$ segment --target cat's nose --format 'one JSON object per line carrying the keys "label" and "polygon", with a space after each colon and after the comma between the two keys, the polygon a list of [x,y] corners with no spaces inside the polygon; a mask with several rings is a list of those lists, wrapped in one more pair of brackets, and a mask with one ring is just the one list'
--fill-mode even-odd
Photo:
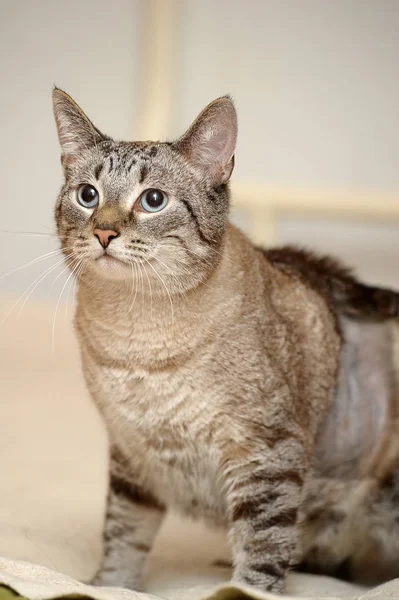
{"label": "cat's nose", "polygon": [[99,227],[95,229],[93,233],[97,238],[99,242],[104,249],[108,247],[108,246],[112,240],[113,239],[119,236],[119,233],[112,229],[104,229]]}

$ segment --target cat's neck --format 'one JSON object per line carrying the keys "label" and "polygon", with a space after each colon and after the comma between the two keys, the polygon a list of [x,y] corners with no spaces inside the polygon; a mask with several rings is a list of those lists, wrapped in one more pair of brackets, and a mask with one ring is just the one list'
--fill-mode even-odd
{"label": "cat's neck", "polygon": [[173,354],[173,348],[179,345],[184,337],[189,346],[199,344],[206,336],[224,326],[231,320],[237,319],[251,278],[250,268],[257,260],[248,260],[249,256],[256,259],[256,253],[249,241],[233,227],[229,225],[219,262],[206,281],[184,294],[171,296],[159,293],[150,293],[150,289],[140,285],[135,288],[132,281],[119,281],[95,279],[89,274],[79,282],[78,304],[78,318],[90,324],[92,330],[104,328],[116,337],[131,336],[147,346],[165,344]]}

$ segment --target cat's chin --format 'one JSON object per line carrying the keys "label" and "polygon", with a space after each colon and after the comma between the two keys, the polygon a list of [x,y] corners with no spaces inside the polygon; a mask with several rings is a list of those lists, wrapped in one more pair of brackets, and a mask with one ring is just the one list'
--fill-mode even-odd
{"label": "cat's chin", "polygon": [[104,255],[98,258],[91,263],[96,273],[106,278],[113,279],[124,279],[127,277],[131,277],[131,266],[128,264],[120,260],[109,255]]}

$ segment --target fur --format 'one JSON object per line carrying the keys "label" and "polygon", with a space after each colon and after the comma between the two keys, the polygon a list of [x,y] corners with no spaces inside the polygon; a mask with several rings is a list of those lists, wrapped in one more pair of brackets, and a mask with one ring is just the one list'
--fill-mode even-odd
{"label": "fur", "polygon": [[[104,561],[95,581],[99,584],[137,588],[144,564],[166,510],[171,509],[228,529],[233,558],[234,579],[264,590],[282,591],[287,570],[302,560],[303,567],[337,572],[346,561],[357,574],[374,557],[379,537],[397,554],[377,572],[399,571],[398,543],[389,540],[393,498],[396,493],[397,446],[391,442],[396,426],[396,386],[391,318],[397,315],[397,294],[365,287],[337,263],[290,248],[267,251],[254,247],[248,238],[230,224],[228,180],[233,169],[237,126],[235,109],[229,97],[219,98],[205,109],[183,137],[172,143],[146,142],[117,142],[99,132],[67,93],[54,90],[54,107],[66,179],[56,205],[56,222],[65,257],[78,279],[77,331],[87,385],[107,425],[110,442],[110,480],[104,536]],[[167,195],[167,206],[153,214],[143,210],[142,193],[155,188]],[[90,209],[78,204],[78,189],[89,184],[98,191],[98,204]],[[105,249],[94,232],[100,229],[114,234]],[[364,407],[373,412],[375,419],[360,418]],[[383,352],[385,363],[373,349]],[[366,531],[365,522],[376,524]]]}

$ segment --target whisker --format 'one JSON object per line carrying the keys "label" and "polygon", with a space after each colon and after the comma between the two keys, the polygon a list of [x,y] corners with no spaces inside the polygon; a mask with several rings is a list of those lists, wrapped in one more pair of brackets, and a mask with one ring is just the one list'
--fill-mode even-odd
{"label": "whisker", "polygon": [[[54,265],[53,265],[33,281],[24,293],[25,295],[29,290],[29,292],[22,305],[20,308],[17,318],[19,318],[25,305],[30,297],[34,291],[43,280],[64,262],[65,259],[63,258]],[[31,290],[29,289],[33,286]]]}
{"label": "whisker", "polygon": [[161,282],[169,298],[170,303],[171,307],[172,322],[173,324],[174,318],[174,312],[172,299],[169,291],[163,279],[162,278],[153,266],[148,260],[144,258],[145,262],[149,265],[156,275]]}
{"label": "whisker", "polygon": [[53,281],[51,285],[51,288],[53,288],[55,284],[58,280],[65,272],[75,261],[77,257],[75,256],[75,259],[72,260],[72,263],[69,259],[75,255],[75,252],[73,250],[70,255],[66,257],[66,261],[67,263],[65,267],[56,277]]}
{"label": "whisker", "polygon": [[[175,280],[176,281],[181,292],[184,292],[184,288],[182,285],[180,280],[176,274],[173,270],[171,266],[168,265],[155,256],[152,256],[153,260],[159,262],[162,266],[168,270],[170,274]],[[191,271],[187,268],[186,267],[183,271],[187,274],[189,275]],[[175,259],[175,262],[179,263],[182,261],[180,261]]]}
{"label": "whisker", "polygon": [[[140,279],[142,282],[141,272],[139,272],[137,263],[135,261],[131,261],[131,258],[128,253],[124,253],[124,258],[126,258],[130,263],[132,271],[132,277],[131,296],[132,294],[133,299],[130,304],[128,311],[130,313],[132,310],[136,300],[138,291],[138,288],[136,278],[137,280],[139,273],[140,275]],[[133,296],[133,288],[135,288],[135,292],[134,297]],[[137,264],[137,269],[136,267]]]}
{"label": "whisker", "polygon": [[[133,265],[134,264],[135,275],[138,279],[139,276],[141,281],[142,277],[142,276],[138,266],[134,261]],[[133,302],[135,303],[136,301],[137,296],[138,292],[138,286],[136,282],[136,287],[135,294]]]}
{"label": "whisker", "polygon": [[[180,265],[180,269],[187,274],[191,274],[193,266],[188,264],[185,260],[179,260],[180,257],[174,256],[173,261],[175,264]],[[211,262],[208,258],[203,257],[199,255],[194,251],[190,251],[190,254],[186,252],[187,260],[190,255],[197,256],[201,263],[207,267],[211,270],[215,268],[215,264]],[[161,242],[158,247],[170,248],[170,245]],[[225,255],[223,260],[226,260],[228,264],[231,264],[231,258]],[[155,258],[163,264],[158,257],[153,256],[154,260]],[[203,285],[207,283],[203,281]],[[165,267],[168,265],[164,265]],[[176,246],[175,244],[172,245]]]}
{"label": "whisker", "polygon": [[[29,285],[26,289],[20,296],[14,304],[10,310],[3,318],[0,323],[0,326],[4,324],[4,323],[18,305],[23,299],[24,297],[35,283],[38,281],[38,282],[37,286],[41,281],[41,277],[43,277],[43,273],[42,273],[31,283]],[[46,269],[44,273],[46,275],[59,266],[63,261],[63,258],[62,260]]]}
{"label": "whisker", "polygon": [[151,320],[153,316],[153,303],[152,288],[149,276],[148,275],[147,271],[144,266],[143,269],[143,270],[146,276],[148,282],[150,293],[150,310]]}
{"label": "whisker", "polygon": [[[72,300],[71,300],[73,303],[73,300],[76,296],[76,291],[77,283],[88,261],[89,260],[83,258],[82,261],[82,265],[80,269],[76,272],[75,279],[71,286],[70,291],[69,289],[68,296],[71,289],[72,287]],[[68,299],[67,297],[67,301],[68,303]]]}
{"label": "whisker", "polygon": [[[135,280],[134,278],[133,263],[132,261],[131,266],[132,278],[131,293],[132,298],[133,296],[133,292]],[[132,309],[132,301],[129,306],[128,312],[130,313]]]}
{"label": "whisker", "polygon": [[15,235],[41,237],[58,237],[57,234],[53,233],[54,234],[40,232],[22,231],[2,230],[0,230],[0,234],[6,234]]}
{"label": "whisker", "polygon": [[55,250],[40,256],[19,266],[14,268],[7,272],[0,275],[0,280],[10,275],[20,271],[32,265],[47,259],[53,256],[58,255],[63,253],[62,249]]}
{"label": "whisker", "polygon": [[[189,253],[191,253],[201,258],[203,256],[195,252],[196,251],[190,248],[187,248],[186,244],[183,243],[183,241],[177,241],[177,243],[175,243],[171,242],[167,244],[162,244],[166,246],[172,245],[176,247],[184,247],[185,251]],[[217,248],[211,247],[213,248],[208,248],[208,252],[222,256],[223,256],[223,249],[222,251],[215,249]],[[164,236],[163,240],[164,239],[167,239],[171,237],[175,238],[177,236]]]}
{"label": "whisker", "polygon": [[[174,259],[175,263],[183,265],[183,268],[186,267],[183,271],[187,272],[187,267],[186,263],[183,262],[178,259]],[[201,279],[201,285],[208,287],[212,285],[211,282],[205,280],[205,281]],[[190,273],[190,270],[189,271]]]}
{"label": "whisker", "polygon": [[0,275],[0,279],[2,279],[27,267],[42,261],[48,258],[61,253],[62,251],[58,249],[59,250],[52,251],[46,254],[31,260],[19,266],[14,268],[7,272]]}
{"label": "whisker", "polygon": [[36,548],[40,550],[43,555],[48,559],[54,570],[60,573],[61,573],[57,566],[51,558],[39,544],[28,535],[27,530],[26,528],[22,528],[22,531],[25,536]]}
{"label": "whisker", "polygon": [[76,278],[75,280],[72,280],[67,292],[67,294],[65,308],[64,320],[67,320],[68,314],[68,309],[70,294],[71,291],[74,286],[75,281],[76,283]]}
{"label": "whisker", "polygon": [[[55,311],[54,316],[52,330],[52,350],[54,353],[55,347],[55,331],[56,319],[59,306],[63,293],[67,284],[81,263],[78,257],[77,261],[78,261],[71,271],[62,288],[57,302]],[[80,259],[81,262],[84,259]]]}
{"label": "whisker", "polygon": [[[161,241],[158,245],[167,248],[174,247],[184,247],[185,252],[189,255],[195,256],[197,258],[201,261],[212,266],[214,264],[209,262],[209,257],[206,257],[200,254],[193,249],[182,245],[181,243],[166,243]],[[224,258],[229,262],[231,262],[231,259],[228,255],[227,257],[225,252],[217,250],[213,247],[210,252]]]}
{"label": "whisker", "polygon": [[[179,268],[183,271],[183,273],[190,275],[192,271],[185,262],[174,256],[173,260],[176,265],[181,265],[183,266]],[[162,265],[170,270],[172,268],[171,267],[161,261],[158,257],[154,256],[152,258],[157,261],[161,263]],[[175,279],[178,283],[181,288],[183,293],[184,293],[184,286],[181,286],[181,283],[178,277],[172,272],[171,274]],[[209,283],[211,282],[203,281],[202,280],[202,285],[206,286],[207,287],[212,284]]]}
{"label": "whisker", "polygon": [[[132,281],[131,292],[132,300],[130,304],[128,312],[130,313],[132,311],[137,295],[137,291],[138,289],[136,279],[137,278],[136,267],[136,266],[134,262],[135,261],[131,262],[132,277]],[[135,293],[133,297],[133,291],[135,288]]]}
{"label": "whisker", "polygon": [[54,227],[55,226],[49,227],[50,226],[43,224],[41,224],[39,225],[45,229],[50,230],[54,235],[58,235]]}
{"label": "whisker", "polygon": [[[140,273],[141,287],[141,296],[143,300],[144,297],[144,281],[142,275],[143,267],[141,261],[137,263],[138,269]],[[142,300],[141,302],[141,315],[143,311],[143,306],[144,304]]]}

